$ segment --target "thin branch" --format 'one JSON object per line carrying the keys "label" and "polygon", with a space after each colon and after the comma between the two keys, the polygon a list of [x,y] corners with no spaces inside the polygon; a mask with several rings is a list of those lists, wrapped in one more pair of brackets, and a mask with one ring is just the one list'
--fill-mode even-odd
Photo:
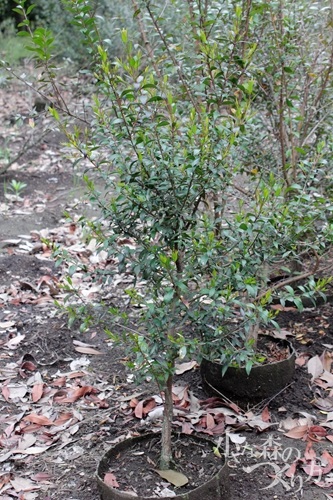
{"label": "thin branch", "polygon": [[52,130],[48,129],[43,133],[41,134],[37,140],[29,144],[31,138],[28,138],[23,145],[23,146],[18,154],[5,165],[2,167],[0,167],[0,175],[1,175],[7,172],[11,166],[15,163],[28,151],[34,147],[42,141],[51,131]]}
{"label": "thin branch", "polygon": [[146,6],[147,10],[155,28],[165,48],[168,55],[175,66],[179,77],[185,89],[189,99],[199,116],[201,112],[197,102],[195,100],[184,75],[180,68],[180,66],[177,60],[171,52],[169,44],[161,30],[159,25],[149,5]]}
{"label": "thin branch", "polygon": [[45,94],[39,89],[32,87],[32,85],[13,71],[11,68],[5,67],[4,68],[5,70],[14,77],[20,81],[26,86],[30,89],[32,90],[46,101],[50,103],[52,107],[58,111],[64,112],[66,115],[87,125],[90,125],[90,122],[74,114],[66,107],[65,109],[61,107],[55,103],[51,101],[49,96]]}
{"label": "thin branch", "polygon": [[309,271],[299,275],[293,276],[282,281],[277,283],[261,293],[252,301],[256,302],[260,300],[266,295],[268,291],[272,292],[282,288],[292,283],[295,283],[304,279],[306,279],[315,274],[315,273],[318,269],[320,264],[320,260],[319,256],[315,250],[313,250],[315,257],[316,261],[314,266],[312,270]]}

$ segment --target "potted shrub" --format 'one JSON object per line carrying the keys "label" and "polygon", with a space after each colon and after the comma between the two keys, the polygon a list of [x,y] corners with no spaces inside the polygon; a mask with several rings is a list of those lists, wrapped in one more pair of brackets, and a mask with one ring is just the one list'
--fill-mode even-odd
{"label": "potted shrub", "polygon": [[[89,162],[90,168],[84,177],[92,198],[101,210],[101,217],[95,221],[83,221],[100,248],[115,265],[101,271],[96,278],[111,286],[115,273],[127,279],[119,301],[111,307],[105,304],[103,315],[111,338],[127,347],[132,359],[132,367],[144,376],[149,375],[155,379],[163,396],[164,406],[159,469],[166,471],[173,466],[171,423],[173,415],[172,385],[176,359],[188,356],[200,356],[204,339],[191,325],[207,294],[206,288],[213,289],[215,269],[206,265],[205,241],[216,241],[214,252],[220,252],[222,241],[218,234],[221,224],[222,205],[219,198],[233,186],[232,151],[244,130],[253,95],[254,83],[248,75],[256,45],[252,31],[252,4],[213,2],[195,5],[191,2],[175,2],[162,8],[149,2],[132,3],[139,30],[135,41],[131,41],[125,28],[118,33],[123,43],[123,54],[119,57],[112,57],[112,42],[101,38],[92,2],[84,0],[64,3],[84,37],[91,54],[91,77],[95,92],[88,128],[70,128],[68,121],[74,114],[58,86],[51,57],[52,33],[41,28],[31,31],[28,18],[31,7],[25,12],[24,1],[18,2],[17,9],[23,12],[24,36],[30,36],[30,49],[37,63],[43,67],[43,86],[37,90],[52,103],[50,111],[67,137],[77,156]],[[229,498],[224,468],[208,485],[210,498]],[[96,317],[86,307],[80,308],[69,301],[68,306],[76,318],[82,311],[86,325]],[[130,302],[131,312],[127,315],[124,298]],[[118,498],[116,488],[110,488],[111,498]],[[96,179],[103,185],[100,191],[95,186]],[[69,275],[67,285],[72,292],[72,280]],[[204,493],[194,490],[194,499]],[[69,273],[75,275],[77,268],[72,266]],[[133,306],[137,306],[138,314],[133,315]]]}
{"label": "potted shrub", "polygon": [[[172,384],[176,359],[188,356],[219,358],[225,367],[232,362],[244,363],[248,372],[253,364],[258,323],[272,321],[272,316],[266,307],[270,300],[268,265],[294,244],[292,226],[294,213],[283,188],[273,175],[266,181],[252,183],[249,190],[239,184],[239,169],[236,159],[237,145],[245,131],[256,87],[252,74],[252,60],[258,45],[254,33],[265,5],[260,9],[250,1],[246,4],[175,2],[162,8],[149,2],[132,2],[139,29],[137,37],[132,43],[125,28],[119,33],[124,47],[123,56],[112,57],[112,40],[102,40],[91,3],[86,0],[64,2],[89,46],[95,95],[87,128],[78,127],[72,130],[66,120],[74,115],[58,87],[51,61],[52,34],[45,30],[29,31],[29,20],[24,19],[25,35],[31,37],[30,48],[35,58],[44,67],[44,87],[39,91],[53,103],[50,110],[76,152],[77,158],[90,162],[85,178],[92,199],[102,210],[98,221],[83,221],[98,245],[115,265],[101,271],[96,277],[112,289],[112,277],[120,274],[126,281],[117,304],[103,306],[109,336],[126,346],[133,359],[132,367],[143,375],[153,376],[163,394],[164,408],[159,469],[168,470],[172,465],[171,428],[173,411]],[[85,306],[81,309],[68,302],[76,317],[82,311],[86,324],[95,320]],[[219,476],[215,483],[216,499],[228,494]],[[225,324],[241,317],[241,327],[226,331]],[[24,12],[24,1],[16,7]],[[72,280],[68,277],[68,287],[72,292]],[[75,265],[69,271],[75,275]]]}
{"label": "potted shrub", "polygon": [[[230,271],[229,283],[234,282],[241,304],[238,312],[243,317],[233,329],[240,328],[240,336],[234,335],[234,343],[216,355],[223,366],[222,373],[219,365],[213,366],[209,378],[210,383],[228,394],[232,393],[230,375],[234,376],[239,386],[239,394],[247,400],[256,395],[253,384],[259,380],[261,371],[267,387],[258,388],[258,399],[274,394],[287,382],[292,370],[292,355],[285,368],[278,363],[281,370],[280,384],[275,387],[264,367],[249,373],[256,358],[248,355],[243,342],[248,343],[250,353],[257,342],[259,324],[275,320],[266,308],[272,300],[299,307],[310,306],[325,299],[323,292],[330,278],[320,268],[321,261],[325,263],[323,256],[331,244],[330,161],[331,114],[330,96],[327,91],[332,81],[332,51],[331,40],[332,30],[325,16],[327,6],[310,7],[305,1],[294,2],[270,3],[261,19],[262,41],[255,54],[254,71],[257,91],[252,106],[253,113],[247,123],[246,132],[239,143],[236,159],[243,182],[242,208],[234,216],[231,224],[225,223],[224,237],[233,242],[241,241],[241,245],[235,246],[230,264],[231,270],[223,269],[222,274]],[[230,325],[224,325],[223,318],[225,299],[220,318],[216,301],[212,301],[210,315],[213,320],[208,334],[207,351],[211,354],[215,337],[219,338]],[[241,363],[246,367],[243,383],[238,381]],[[318,273],[324,278],[315,280],[314,275]],[[222,376],[231,364],[227,377]]]}
{"label": "potted shrub", "polygon": [[[299,217],[302,208],[308,208],[300,200],[295,198],[287,204],[284,199],[282,186],[275,181],[270,189],[264,182],[258,189],[256,198],[258,202],[248,203],[245,211],[240,210],[225,224],[225,228],[221,231],[225,253],[218,256],[219,261],[215,267],[214,286],[207,287],[207,294],[200,308],[196,309],[193,320],[202,330],[204,359],[201,368],[205,386],[210,392],[214,389],[240,404],[261,401],[279,392],[293,378],[295,355],[291,346],[285,341],[276,342],[271,338],[267,338],[270,350],[258,344],[259,326],[271,325],[278,329],[276,318],[277,310],[269,308],[275,298],[284,305],[288,301],[296,305],[301,310],[303,306],[302,298],[306,297],[311,300],[317,293],[321,293],[327,283],[325,279],[314,281],[313,276],[318,268],[319,257],[315,249],[316,244],[310,241],[302,247],[313,251],[313,261],[309,270],[276,282],[271,279],[270,271],[285,258],[286,261],[297,241],[290,229],[294,227],[296,218],[293,210],[297,205]],[[299,288],[299,294],[292,288],[300,281],[306,281]],[[267,199],[260,204],[260,198],[263,193]],[[281,352],[276,346],[281,343]]]}
{"label": "potted shrub", "polygon": [[[326,1],[320,4],[311,5],[303,0],[294,2],[270,3],[264,14],[262,21],[263,42],[256,53],[256,69],[258,89],[255,105],[257,112],[254,117],[252,127],[248,127],[248,142],[244,139],[242,161],[246,171],[250,171],[256,168],[266,178],[272,171],[276,173],[287,187],[296,186],[303,187],[307,181],[307,192],[311,192],[310,186],[320,192],[328,192],[327,188],[331,188],[330,160],[332,153],[330,145],[332,112],[330,87],[332,83],[333,67],[332,28],[327,16],[331,15],[331,5]],[[270,22],[274,18],[276,23]]]}

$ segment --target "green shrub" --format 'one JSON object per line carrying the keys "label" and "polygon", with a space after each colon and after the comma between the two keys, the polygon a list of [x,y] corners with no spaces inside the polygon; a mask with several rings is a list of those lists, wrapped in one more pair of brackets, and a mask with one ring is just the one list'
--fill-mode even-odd
{"label": "green shrub", "polygon": [[259,171],[267,177],[272,171],[283,180],[287,186],[297,183],[301,185],[312,184],[318,189],[325,188],[327,175],[331,180],[333,108],[332,104],[333,60],[333,43],[332,8],[330,1],[311,2],[299,0],[295,2],[277,1],[270,2],[262,17],[260,28],[261,42],[255,57],[256,71],[257,94],[254,104],[256,112],[248,129],[248,140],[244,138],[242,159],[243,167],[246,171]]}
{"label": "green shrub", "polygon": [[[326,245],[328,201],[303,183],[291,185],[283,156],[279,157],[278,168],[266,175],[257,175],[254,165],[246,188],[239,185],[240,161],[236,162],[238,152],[246,150],[242,140],[251,138],[261,117],[260,74],[262,60],[255,60],[256,51],[266,52],[266,39],[260,43],[259,33],[269,30],[271,3],[230,1],[192,2],[175,1],[162,5],[149,1],[132,2],[137,26],[132,38],[128,28],[116,29],[114,35],[120,37],[122,47],[116,56],[112,36],[103,37],[95,5],[88,0],[65,0],[65,5],[72,18],[72,23],[84,38],[94,89],[87,129],[69,127],[68,120],[73,117],[61,93],[52,62],[52,33],[42,28],[26,32],[35,62],[44,68],[43,85],[51,83],[54,105],[50,111],[67,137],[75,158],[88,160],[103,189],[97,190],[89,168],[84,176],[92,201],[98,205],[102,215],[98,221],[82,220],[83,227],[90,230],[100,252],[104,251],[111,266],[93,270],[79,264],[70,267],[68,279],[69,309],[73,318],[83,312],[86,326],[94,319],[90,309],[77,306],[78,293],[73,286],[72,277],[78,268],[90,278],[112,287],[112,279],[122,277],[124,285],[112,305],[96,304],[98,313],[102,307],[110,337],[128,347],[134,369],[153,376],[166,396],[162,438],[161,468],[167,468],[171,459],[170,438],[172,414],[172,382],[177,357],[205,355],[221,359],[225,370],[229,363],[244,363],[247,370],[251,369],[259,323],[267,324],[275,319],[268,307],[273,292],[285,285],[285,292],[297,302],[289,285],[301,278],[308,279],[317,270],[320,250]],[[269,267],[282,259],[299,257],[304,250],[315,257],[310,270],[279,285],[270,284]],[[286,87],[282,86],[284,103],[278,118],[286,128],[298,120],[290,114]],[[303,289],[307,293],[320,289],[328,282],[310,279]],[[275,136],[266,138],[275,151]],[[274,108],[276,103],[273,98],[264,109]],[[130,314],[125,313],[126,298]],[[316,221],[322,222],[318,229],[314,225]],[[283,65],[282,73],[290,74]],[[61,248],[55,252],[61,258]],[[290,165],[291,177],[295,169]]]}

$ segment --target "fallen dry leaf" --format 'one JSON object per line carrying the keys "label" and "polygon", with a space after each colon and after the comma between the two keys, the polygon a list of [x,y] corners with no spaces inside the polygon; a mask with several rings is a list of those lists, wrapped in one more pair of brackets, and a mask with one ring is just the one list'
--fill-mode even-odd
{"label": "fallen dry leaf", "polygon": [[153,409],[156,407],[156,402],[154,398],[150,398],[139,402],[135,408],[134,413],[137,418],[141,419],[145,416]]}
{"label": "fallen dry leaf", "polygon": [[187,406],[189,402],[188,387],[189,386],[186,386],[176,385],[172,387],[172,397],[175,405],[180,406],[186,405]]}
{"label": "fallen dry leaf", "polygon": [[329,411],[327,412],[333,411],[333,399],[332,397],[329,397],[325,398],[317,398],[312,402],[314,406],[324,411]]}
{"label": "fallen dry leaf", "polygon": [[135,416],[140,419],[142,419],[143,415],[143,409],[144,401],[140,401],[136,406],[134,412]]}
{"label": "fallen dry leaf", "polygon": [[2,473],[0,477],[0,490],[1,490],[3,486],[9,483],[11,476],[9,473]]}
{"label": "fallen dry leaf", "polygon": [[18,335],[14,337],[7,341],[4,345],[10,349],[16,349],[21,342],[25,339],[25,335],[19,334]]}
{"label": "fallen dry leaf", "polygon": [[223,407],[230,408],[234,413],[239,414],[243,413],[241,409],[234,403],[231,403],[227,401],[225,401],[218,397],[211,397],[201,401],[201,407],[204,409],[220,408]]}
{"label": "fallen dry leaf", "polygon": [[308,461],[314,460],[316,457],[316,453],[314,449],[313,450],[313,445],[311,441],[308,441],[306,447],[304,455],[304,458]]}
{"label": "fallen dry leaf", "polygon": [[308,373],[312,375],[312,381],[317,378],[322,374],[324,370],[323,365],[318,355],[316,355],[309,360],[307,364]]}
{"label": "fallen dry leaf", "polygon": [[170,483],[177,487],[185,486],[188,482],[188,478],[183,474],[173,470],[155,470],[156,473],[160,475],[163,479],[167,480]]}
{"label": "fallen dry leaf", "polygon": [[53,425],[58,426],[60,426],[64,424],[70,420],[73,419],[74,416],[72,412],[64,412],[59,415],[57,419],[54,420]]}
{"label": "fallen dry leaf", "polygon": [[327,431],[323,427],[315,425],[311,426],[310,426],[308,430],[308,438],[313,441],[319,441],[326,437]]}
{"label": "fallen dry leaf", "polygon": [[15,490],[15,491],[19,493],[22,492],[27,492],[35,490],[40,488],[36,484],[29,479],[17,476],[13,478],[15,479],[10,480],[10,483]]}
{"label": "fallen dry leaf", "polygon": [[43,415],[38,415],[34,413],[29,414],[31,415],[26,415],[23,419],[24,421],[28,421],[35,424],[43,426],[49,426],[54,425],[52,420],[51,420],[47,417]]}
{"label": "fallen dry leaf", "polygon": [[163,407],[161,406],[159,406],[150,411],[147,417],[147,422],[154,422],[157,420],[162,418],[163,416]]}
{"label": "fallen dry leaf", "polygon": [[181,425],[181,432],[184,434],[191,435],[193,432],[193,426],[188,422],[182,422]]}
{"label": "fallen dry leaf", "polygon": [[262,420],[265,422],[270,422],[271,420],[271,416],[267,406],[266,406],[262,412],[261,415]]}
{"label": "fallen dry leaf", "polygon": [[60,377],[51,382],[51,385],[57,387],[64,387],[66,384],[66,377],[64,376],[62,377]]}
{"label": "fallen dry leaf", "polygon": [[324,450],[321,456],[322,463],[323,462],[327,464],[323,469],[323,474],[326,474],[330,472],[333,468],[333,457],[330,455],[328,451]]}
{"label": "fallen dry leaf", "polygon": [[38,402],[41,398],[43,394],[44,384],[41,376],[39,372],[38,371],[35,375],[35,378],[36,382],[33,386],[32,393],[32,400],[34,403]]}
{"label": "fallen dry leaf", "polygon": [[[54,400],[55,401],[59,403],[71,403],[75,402],[82,397],[86,395],[91,393],[91,390],[86,389],[82,390],[84,388],[80,388],[69,392],[69,396],[61,395],[59,397],[55,395]],[[61,392],[59,391],[60,392],[56,394],[58,394]]]}
{"label": "fallen dry leaf", "polygon": [[193,391],[189,391],[189,395],[190,403],[189,411],[192,413],[197,413],[200,409],[200,402],[198,398],[191,392]]}
{"label": "fallen dry leaf", "polygon": [[52,477],[49,473],[45,472],[38,472],[38,473],[31,476],[31,479],[37,482],[44,482],[48,481],[52,479]]}
{"label": "fallen dry leaf", "polygon": [[188,371],[189,371],[198,366],[198,363],[195,361],[191,361],[189,362],[185,362],[180,364],[176,364],[175,367],[175,373],[176,375],[180,375]]}
{"label": "fallen dry leaf", "polygon": [[312,460],[307,464],[302,467],[303,469],[309,476],[314,477],[320,477],[325,474],[328,474],[333,468],[333,457],[325,450],[320,457],[322,466],[321,464],[320,466],[315,460]]}
{"label": "fallen dry leaf", "polygon": [[293,462],[295,463],[292,463],[288,470],[285,472],[285,476],[290,478],[294,477],[296,472],[297,466],[297,462]]}
{"label": "fallen dry leaf", "polygon": [[109,407],[108,403],[103,399],[98,398],[98,397],[93,394],[90,394],[88,397],[90,402],[97,404],[99,408],[104,408],[104,409]]}
{"label": "fallen dry leaf", "polygon": [[328,352],[325,350],[324,350],[320,357],[324,370],[327,370],[325,371],[330,372],[332,363],[333,362],[332,353]]}
{"label": "fallen dry leaf", "polygon": [[26,385],[20,384],[10,383],[6,386],[9,391],[9,395],[8,397],[13,400],[18,399],[24,398],[26,394],[28,389],[27,389]]}
{"label": "fallen dry leaf", "polygon": [[238,444],[242,444],[246,441],[246,437],[235,433],[228,433],[226,434],[229,440],[233,443]]}
{"label": "fallen dry leaf", "polygon": [[209,430],[211,430],[216,426],[214,418],[210,413],[207,413],[206,418],[206,428]]}
{"label": "fallen dry leaf", "polygon": [[297,309],[296,307],[283,306],[280,304],[274,304],[270,306],[271,308],[271,309],[275,310],[288,312],[288,311],[292,312],[295,311],[296,313]]}
{"label": "fallen dry leaf", "polygon": [[214,435],[220,435],[224,434],[225,430],[225,423],[226,422],[222,421],[216,425],[214,425],[216,426],[209,431]]}
{"label": "fallen dry leaf", "polygon": [[7,384],[4,384],[2,387],[1,391],[4,398],[7,402],[9,402],[10,392],[9,388],[8,388]]}
{"label": "fallen dry leaf", "polygon": [[319,380],[322,380],[326,382],[327,383],[322,383],[321,386],[326,389],[327,388],[332,388],[333,386],[333,374],[326,370],[321,374],[320,379],[316,379],[315,382],[317,384]]}
{"label": "fallen dry leaf", "polygon": [[316,461],[311,461],[309,464],[302,466],[302,468],[307,475],[311,477],[315,477],[322,476],[322,467],[314,462]]}
{"label": "fallen dry leaf", "polygon": [[287,437],[294,439],[302,439],[307,435],[309,427],[308,425],[299,425],[301,426],[294,427],[284,434]]}
{"label": "fallen dry leaf", "polygon": [[36,446],[32,446],[32,447],[22,450],[16,449],[18,450],[12,450],[12,453],[24,454],[31,455],[35,455],[43,453],[49,449],[51,447],[49,446],[44,447]]}
{"label": "fallen dry leaf", "polygon": [[36,436],[35,436],[31,434],[24,434],[19,440],[17,447],[18,450],[24,450],[29,448],[35,444],[37,439]]}
{"label": "fallen dry leaf", "polygon": [[37,285],[37,290],[39,290],[44,283],[48,288],[51,296],[58,295],[60,291],[60,289],[59,280],[54,276],[44,275],[38,280]]}
{"label": "fallen dry leaf", "polygon": [[37,366],[33,363],[30,361],[27,361],[23,362],[21,366],[20,365],[21,370],[25,370],[33,372],[34,371],[37,369]]}
{"label": "fallen dry leaf", "polygon": [[[61,404],[66,403],[71,403],[75,402],[82,397],[89,396],[93,399],[93,395],[99,391],[97,389],[91,386],[82,386],[75,389],[62,389],[58,391],[54,394],[54,401]],[[101,403],[103,402],[96,397],[96,402]]]}
{"label": "fallen dry leaf", "polygon": [[75,351],[76,351],[83,354],[97,355],[101,355],[104,353],[102,352],[90,347],[83,347],[77,346],[79,347],[75,347]]}
{"label": "fallen dry leaf", "polygon": [[300,353],[296,358],[295,363],[296,365],[301,367],[305,365],[308,361],[309,359],[309,355],[306,353]]}
{"label": "fallen dry leaf", "polygon": [[68,374],[68,377],[69,379],[78,378],[85,376],[87,373],[88,372],[79,371],[75,371],[73,372]]}
{"label": "fallen dry leaf", "polygon": [[286,340],[288,336],[293,336],[293,333],[290,331],[285,329],[281,329],[279,330],[270,330],[269,334],[273,337],[277,339]]}
{"label": "fallen dry leaf", "polygon": [[119,485],[114,474],[110,472],[108,473],[106,473],[104,477],[104,483],[108,486],[114,488],[119,488]]}
{"label": "fallen dry leaf", "polygon": [[264,422],[261,417],[258,416],[250,419],[249,419],[247,423],[249,427],[257,429],[260,432],[262,432],[272,426],[277,425],[277,424],[269,422]]}
{"label": "fallen dry leaf", "polygon": [[15,326],[16,322],[14,321],[2,321],[4,322],[0,322],[0,329],[4,330],[8,330],[7,329],[12,327]]}
{"label": "fallen dry leaf", "polygon": [[81,347],[94,347],[94,345],[92,344],[88,344],[78,340],[73,340],[73,345]]}

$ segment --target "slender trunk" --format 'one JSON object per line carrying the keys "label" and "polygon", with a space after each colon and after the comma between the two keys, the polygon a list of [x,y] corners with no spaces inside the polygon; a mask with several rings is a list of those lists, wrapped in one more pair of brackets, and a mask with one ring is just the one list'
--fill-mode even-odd
{"label": "slender trunk", "polygon": [[252,325],[251,326],[247,335],[247,340],[254,340],[253,347],[256,352],[257,346],[259,329],[259,325],[260,323],[258,318],[257,321]]}
{"label": "slender trunk", "polygon": [[170,375],[167,381],[165,389],[164,404],[163,422],[162,429],[162,446],[160,460],[160,470],[166,470],[170,468],[170,462],[172,461],[171,440],[172,424],[173,414],[173,410],[172,387],[173,377],[174,376]]}
{"label": "slender trunk", "polygon": [[[249,331],[247,335],[247,340],[253,340],[253,347],[256,352],[257,348],[258,338],[260,323],[260,319],[261,318],[257,317],[255,322],[251,325]],[[269,278],[270,265],[266,262],[265,261],[262,265],[261,272],[261,280],[260,286],[261,290],[267,291],[267,285]]]}

